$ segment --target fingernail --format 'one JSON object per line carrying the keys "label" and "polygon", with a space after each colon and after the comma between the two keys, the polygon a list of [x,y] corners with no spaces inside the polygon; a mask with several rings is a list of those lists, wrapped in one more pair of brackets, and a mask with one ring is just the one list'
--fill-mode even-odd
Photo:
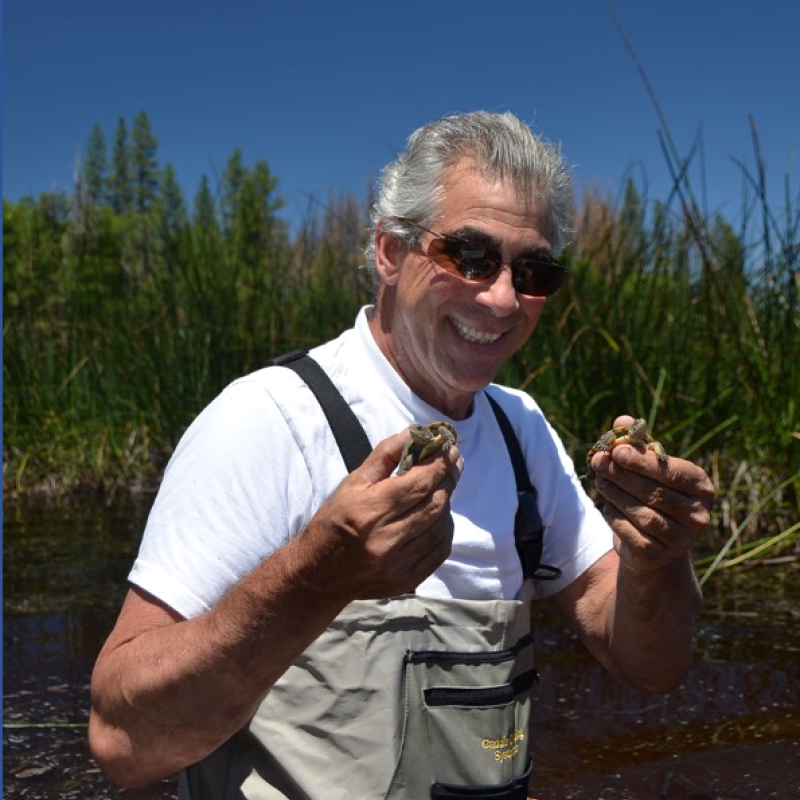
{"label": "fingernail", "polygon": [[628,446],[620,447],[616,452],[615,461],[620,464],[626,464],[630,462],[631,458],[631,452],[632,448]]}

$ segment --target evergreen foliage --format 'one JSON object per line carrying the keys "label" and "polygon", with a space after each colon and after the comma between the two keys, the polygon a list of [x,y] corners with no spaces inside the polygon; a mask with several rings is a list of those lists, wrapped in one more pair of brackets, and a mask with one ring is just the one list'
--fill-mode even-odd
{"label": "evergreen foliage", "polygon": [[112,169],[109,188],[111,209],[118,214],[126,213],[131,209],[133,187],[132,182],[132,170],[127,125],[124,118],[119,118],[115,133],[112,158]]}
{"label": "evergreen foliage", "polygon": [[[46,194],[3,205],[4,305],[4,483],[8,496],[47,486],[59,491],[92,484],[107,489],[152,484],[187,423],[229,382],[282,352],[323,342],[350,326],[359,307],[371,298],[370,278],[360,268],[368,211],[351,197],[330,196],[322,216],[309,216],[292,235],[282,219],[278,180],[263,159],[248,167],[240,149],[230,154],[216,199],[206,175],[188,204],[173,167],[156,163],[157,140],[144,113],[137,115],[130,141],[124,118],[117,123],[109,173],[102,130],[95,125],[88,139],[81,184],[72,195]],[[620,205],[588,193],[576,213],[577,239],[566,254],[572,272],[564,291],[549,300],[534,338],[502,372],[500,380],[532,391],[583,470],[583,453],[619,412],[648,417],[670,453],[700,460],[720,488],[718,526],[731,528],[746,520],[750,536],[782,530],[800,515],[800,336],[797,208],[787,202],[780,226],[769,216],[769,234],[748,240],[752,219],[738,232],[719,215],[701,223],[672,208],[671,201],[646,203],[631,181]],[[748,515],[756,497],[771,499],[757,516]]]}
{"label": "evergreen foliage", "polygon": [[87,143],[84,171],[84,180],[86,196],[89,203],[93,205],[98,205],[104,201],[107,191],[107,158],[105,137],[99,124],[94,124]]}
{"label": "evergreen foliage", "polygon": [[139,214],[144,214],[149,210],[155,198],[159,180],[158,172],[157,151],[158,142],[153,134],[148,115],[144,112],[140,112],[135,118],[132,131],[131,141],[130,160],[133,172],[133,192],[136,210]]}

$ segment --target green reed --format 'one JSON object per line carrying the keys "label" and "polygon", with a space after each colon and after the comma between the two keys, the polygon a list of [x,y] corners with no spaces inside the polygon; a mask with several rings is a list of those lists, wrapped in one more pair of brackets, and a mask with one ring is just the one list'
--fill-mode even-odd
{"label": "green reed", "polygon": [[[147,213],[119,212],[61,195],[4,204],[4,484],[7,495],[95,486],[111,496],[118,488],[152,488],[184,427],[227,383],[284,351],[325,341],[350,325],[359,306],[370,299],[369,279],[359,267],[367,212],[350,198],[331,200],[321,217],[309,216],[294,234],[288,233],[265,168],[243,171],[235,201],[191,214],[170,212],[157,203]],[[500,379],[534,393],[583,472],[585,450],[620,412],[646,417],[671,454],[694,458],[710,473],[718,492],[713,536],[703,547],[722,556],[711,568],[796,547],[800,514],[800,341],[797,204],[788,202],[780,215],[759,212],[764,197],[750,205],[737,230],[722,217],[702,218],[686,203],[646,203],[630,183],[620,205],[588,193],[576,213],[577,236],[566,255],[572,274],[563,292],[548,301],[542,321],[528,345],[503,369]]]}
{"label": "green reed", "polygon": [[43,196],[39,202],[4,203],[4,481],[7,495],[42,488],[53,490],[89,485],[150,483],[190,420],[232,379],[263,366],[269,358],[299,346],[309,347],[338,333],[367,299],[366,282],[355,268],[343,275],[341,267],[352,255],[326,239],[327,228],[291,243],[282,222],[259,202],[244,210],[254,218],[233,221],[226,231],[216,224],[202,227],[185,222],[171,237],[163,234],[157,209],[149,216],[115,215],[106,208],[76,209],[74,198]]}
{"label": "green reed", "polygon": [[[656,203],[647,216],[632,184],[620,209],[594,196],[586,196],[578,221],[579,235],[568,256],[572,272],[567,288],[549,303],[536,335],[505,376],[532,391],[564,438],[582,471],[582,454],[620,412],[646,417],[670,453],[697,460],[710,474],[718,490],[714,537],[702,546],[744,561],[743,544],[766,535],[776,548],[796,547],[800,514],[800,349],[800,319],[797,302],[799,284],[796,207],[786,205],[783,227],[770,220],[773,247],[768,249],[766,232],[751,242],[718,216],[705,223]],[[727,562],[713,562],[710,572]]]}

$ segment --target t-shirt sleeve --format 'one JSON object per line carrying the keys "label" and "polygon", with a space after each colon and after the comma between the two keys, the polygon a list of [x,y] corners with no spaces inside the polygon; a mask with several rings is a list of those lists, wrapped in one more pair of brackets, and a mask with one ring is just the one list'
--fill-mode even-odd
{"label": "t-shirt sleeve", "polygon": [[509,396],[503,403],[516,419],[515,425],[529,468],[531,480],[537,490],[539,509],[545,528],[544,544],[541,563],[556,567],[561,570],[561,577],[551,581],[535,581],[536,597],[543,598],[552,596],[575,580],[613,547],[613,534],[605,520],[584,490],[576,473],[574,465],[558,435],[545,418],[535,401],[527,393],[508,390]]}
{"label": "t-shirt sleeve", "polygon": [[129,581],[157,598],[188,619],[213,607],[236,583],[255,569],[266,557],[299,532],[307,521],[311,481],[305,460],[283,415],[262,381],[244,378],[230,385],[191,423],[170,460],[146,526],[138,556],[129,576]]}

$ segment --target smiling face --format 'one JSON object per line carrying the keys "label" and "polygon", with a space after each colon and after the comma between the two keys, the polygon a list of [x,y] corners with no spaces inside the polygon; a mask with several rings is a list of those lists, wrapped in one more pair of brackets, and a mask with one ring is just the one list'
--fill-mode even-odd
{"label": "smiling face", "polygon": [[442,210],[431,228],[441,234],[451,234],[493,245],[500,251],[505,266],[487,282],[476,283],[448,273],[425,255],[432,234],[422,233],[419,247],[408,250],[401,240],[379,229],[376,235],[376,265],[381,281],[376,307],[369,324],[379,347],[413,391],[430,404],[455,419],[468,415],[474,394],[492,381],[503,364],[529,339],[543,310],[545,299],[516,294],[508,264],[520,255],[552,248],[547,206],[541,201],[522,201],[510,184],[488,181],[466,160],[444,172]]}

